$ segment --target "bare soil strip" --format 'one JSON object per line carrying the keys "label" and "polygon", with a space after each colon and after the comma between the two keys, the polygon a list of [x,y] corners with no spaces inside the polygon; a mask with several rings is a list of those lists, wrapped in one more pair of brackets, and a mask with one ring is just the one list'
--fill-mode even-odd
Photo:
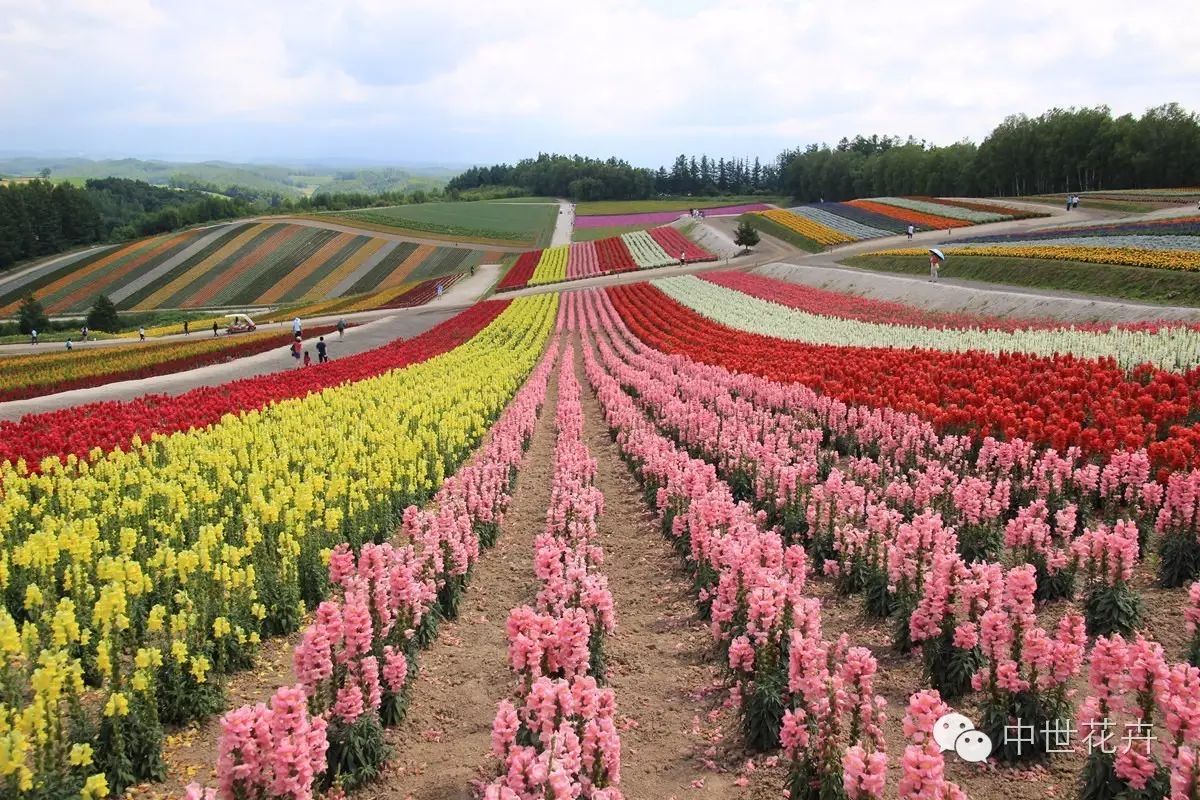
{"label": "bare soil strip", "polygon": [[513,690],[513,676],[507,665],[507,641],[505,626],[510,608],[532,602],[536,592],[533,568],[533,540],[543,527],[550,496],[555,438],[554,413],[557,396],[557,370],[552,370],[546,397],[531,444],[519,471],[518,484],[495,546],[483,554],[475,566],[457,621],[443,621],[436,642],[420,655],[420,672],[414,683],[408,715],[403,724],[386,732],[394,753],[382,779],[355,793],[355,798],[415,798],[419,800],[463,800],[472,797],[471,782],[485,777],[484,770],[492,769],[490,733],[498,702]]}
{"label": "bare soil strip", "polygon": [[583,373],[581,356],[576,358],[576,373],[583,387],[584,439],[597,463],[596,485],[605,495],[605,511],[599,529],[606,560],[604,566],[616,607],[617,633],[605,643],[608,680],[615,690],[618,708],[622,718],[622,790],[627,798],[720,798],[743,796],[734,771],[744,759],[731,715],[720,710],[724,691],[712,691],[722,679],[705,622],[699,619],[689,580],[651,512],[633,475],[629,472],[609,434],[598,402]]}

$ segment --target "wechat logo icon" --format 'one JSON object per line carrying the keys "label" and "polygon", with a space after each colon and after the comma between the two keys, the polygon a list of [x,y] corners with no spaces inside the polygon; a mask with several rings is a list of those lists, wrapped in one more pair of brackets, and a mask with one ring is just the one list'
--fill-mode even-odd
{"label": "wechat logo icon", "polygon": [[963,760],[972,763],[983,763],[992,752],[993,744],[988,735],[976,729],[973,723],[964,715],[957,713],[950,713],[941,717],[936,721],[933,732],[933,738],[942,751],[953,751]]}

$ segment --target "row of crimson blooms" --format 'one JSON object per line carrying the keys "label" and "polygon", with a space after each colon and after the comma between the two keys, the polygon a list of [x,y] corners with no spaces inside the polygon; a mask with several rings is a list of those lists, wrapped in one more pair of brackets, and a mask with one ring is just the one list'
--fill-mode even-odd
{"label": "row of crimson blooms", "polygon": [[33,469],[47,456],[83,456],[96,447],[103,451],[127,446],[135,435],[145,442],[154,434],[168,434],[217,423],[224,415],[262,408],[271,403],[303,396],[346,383],[362,380],[434,357],[466,342],[490,323],[507,307],[510,301],[489,301],[475,305],[413,339],[395,341],[372,350],[332,361],[319,369],[293,370],[197,388],[177,396],[151,394],[128,402],[112,401],[93,403],[41,414],[27,415],[17,422],[0,422],[0,463],[22,459]]}
{"label": "row of crimson blooms", "polygon": [[1023,354],[950,353],[941,351],[814,345],[743,332],[716,323],[681,305],[648,283],[608,289],[619,312],[636,336],[657,349],[779,381],[797,382],[848,403],[890,408],[917,414],[944,432],[1024,439],[1062,451],[1077,445],[1087,455],[1104,456],[1118,450],[1146,447],[1162,481],[1169,471],[1200,467],[1200,369],[1183,375],[1144,366],[1126,374],[1114,361],[1082,359],[1068,355],[1048,357]]}

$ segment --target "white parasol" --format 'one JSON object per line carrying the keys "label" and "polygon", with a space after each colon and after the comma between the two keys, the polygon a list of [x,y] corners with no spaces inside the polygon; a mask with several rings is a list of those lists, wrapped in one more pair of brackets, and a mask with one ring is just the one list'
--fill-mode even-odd
{"label": "white parasol", "polygon": [[946,260],[946,256],[940,249],[936,248],[929,248],[929,252],[936,256],[939,260],[944,261]]}

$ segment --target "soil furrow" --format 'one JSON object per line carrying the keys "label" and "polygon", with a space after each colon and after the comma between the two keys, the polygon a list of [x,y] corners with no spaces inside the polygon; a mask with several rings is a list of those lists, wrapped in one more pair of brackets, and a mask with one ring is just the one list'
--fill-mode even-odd
{"label": "soil furrow", "polygon": [[420,672],[414,683],[408,714],[404,723],[386,734],[394,752],[382,778],[353,794],[357,798],[414,798],[418,800],[465,800],[472,797],[471,782],[490,776],[495,763],[490,753],[490,733],[498,702],[512,692],[513,676],[507,665],[506,621],[511,608],[532,602],[536,592],[533,568],[533,540],[543,527],[550,496],[555,438],[554,413],[557,395],[557,370],[552,370],[546,397],[530,447],[519,470],[518,484],[495,546],[482,554],[473,571],[457,621],[443,621],[436,642],[420,655]]}
{"label": "soil furrow", "polygon": [[736,735],[723,735],[721,729],[732,723],[731,714],[720,712],[724,691],[712,691],[722,680],[707,628],[698,615],[688,579],[645,502],[634,476],[629,472],[609,434],[598,402],[583,373],[581,356],[576,358],[576,372],[583,387],[584,439],[597,463],[596,485],[605,495],[605,512],[598,527],[605,556],[604,568],[615,603],[617,631],[605,644],[608,680],[615,690],[622,725],[622,791],[627,798],[734,797],[742,793],[731,770],[740,763],[740,748],[735,747]]}

